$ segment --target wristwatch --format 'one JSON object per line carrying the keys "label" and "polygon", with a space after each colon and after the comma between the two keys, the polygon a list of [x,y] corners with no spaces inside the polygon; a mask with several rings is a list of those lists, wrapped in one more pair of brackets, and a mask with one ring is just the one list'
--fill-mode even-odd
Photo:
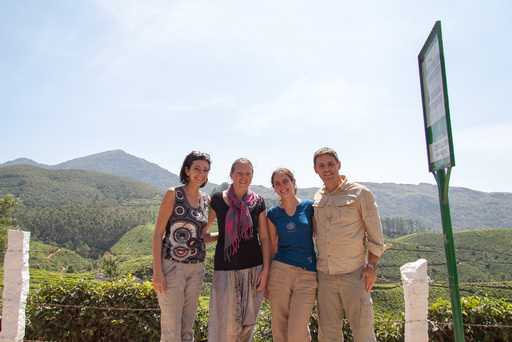
{"label": "wristwatch", "polygon": [[377,270],[378,266],[377,264],[368,264],[365,266],[374,270]]}

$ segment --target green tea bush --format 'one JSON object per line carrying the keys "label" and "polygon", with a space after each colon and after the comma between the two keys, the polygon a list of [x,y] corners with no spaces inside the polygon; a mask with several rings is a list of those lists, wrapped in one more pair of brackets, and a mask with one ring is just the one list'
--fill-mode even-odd
{"label": "green tea bush", "polygon": [[[479,297],[474,296],[466,298],[461,298],[461,304],[462,316],[464,327],[465,341],[508,341],[512,340],[512,304],[502,299],[497,299],[489,297]],[[439,300],[431,305],[428,316],[429,322],[429,337],[431,341],[454,341],[453,332],[451,303],[445,300]]]}
{"label": "green tea bush", "polygon": [[[144,311],[144,309],[152,309],[159,308],[155,293],[150,283],[137,284],[131,279],[117,283],[109,282],[91,282],[80,280],[60,280],[56,282],[43,284],[40,288],[29,296],[26,314],[27,324],[25,339],[31,340],[60,341],[159,341],[160,335],[160,312],[153,310]],[[109,310],[104,308],[114,308]]]}
{"label": "green tea bush", "polygon": [[[117,283],[61,279],[50,283],[43,284],[29,296],[26,315],[27,325],[25,339],[30,340],[59,341],[160,341],[160,315],[157,298],[152,286],[149,282],[138,284],[131,279]],[[500,299],[488,297],[470,297],[462,299],[462,312],[466,341],[505,341],[512,340],[512,304]],[[429,341],[454,341],[453,332],[451,306],[447,300],[439,300],[429,307]],[[378,342],[404,341],[404,315],[399,319],[387,315],[375,314],[375,331]],[[253,339],[257,342],[271,341],[272,337],[270,308],[267,301],[263,301]],[[194,328],[196,342],[208,341],[208,299],[201,296]],[[318,320],[315,306],[309,324],[312,341],[318,341]],[[345,341],[349,342],[354,340],[348,323],[345,319],[344,328]]]}
{"label": "green tea bush", "polygon": [[374,329],[377,341],[382,342],[403,342],[405,338],[404,339],[405,329],[405,314],[402,313],[402,319],[398,320],[393,317],[389,317],[380,314],[376,314],[375,317]]}
{"label": "green tea bush", "polygon": [[194,323],[194,331],[195,335],[194,337],[195,341],[207,341],[208,334],[209,306],[209,302],[204,298],[200,296],[199,301],[198,309],[195,322]]}

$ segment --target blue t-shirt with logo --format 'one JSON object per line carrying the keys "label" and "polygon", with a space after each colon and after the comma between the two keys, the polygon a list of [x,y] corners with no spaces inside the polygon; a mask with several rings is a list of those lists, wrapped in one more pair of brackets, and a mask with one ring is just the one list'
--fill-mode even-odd
{"label": "blue t-shirt with logo", "polygon": [[301,200],[301,202],[297,207],[293,216],[289,216],[284,209],[280,208],[277,204],[268,210],[267,216],[276,228],[278,237],[278,249],[276,254],[274,260],[290,265],[301,267],[309,271],[316,271],[316,255],[313,242],[313,218],[314,210],[312,206],[313,201],[309,200]]}

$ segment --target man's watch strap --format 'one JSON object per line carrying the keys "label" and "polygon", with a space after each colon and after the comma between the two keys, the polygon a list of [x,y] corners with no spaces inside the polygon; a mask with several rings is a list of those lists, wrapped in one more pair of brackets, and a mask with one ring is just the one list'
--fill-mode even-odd
{"label": "man's watch strap", "polygon": [[374,270],[377,270],[378,266],[377,264],[368,264],[365,266]]}

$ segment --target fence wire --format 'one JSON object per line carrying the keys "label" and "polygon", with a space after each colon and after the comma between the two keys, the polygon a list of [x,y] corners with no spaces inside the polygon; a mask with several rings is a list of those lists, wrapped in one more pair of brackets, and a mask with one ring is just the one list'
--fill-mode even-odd
{"label": "fence wire", "polygon": [[[73,308],[83,310],[117,311],[134,312],[142,312],[146,311],[159,312],[161,308],[131,308],[109,307],[70,305],[51,303],[33,303],[27,302],[22,304],[42,307],[47,310],[51,310],[55,308]],[[99,258],[106,254],[116,256],[128,256],[141,257],[153,255],[150,253],[102,252],[78,252],[64,251],[57,247],[54,251],[39,251],[35,250],[29,252],[36,254],[45,254],[49,258],[57,254],[62,255],[78,255],[86,257]],[[459,282],[461,288],[467,287],[480,286],[502,288],[510,288],[510,284],[506,282],[492,281],[494,282]],[[511,325],[482,324],[463,324],[464,327],[475,328],[504,329],[512,329]],[[383,284],[397,283],[399,287],[402,279],[388,277],[386,278],[379,278],[376,286]],[[413,323],[415,322],[399,319],[389,319],[382,321],[376,320],[375,323],[391,323],[400,324]],[[416,253],[441,253],[442,248],[429,247],[433,251],[419,251],[415,249],[401,250]],[[512,253],[496,253],[485,251],[478,251],[474,250],[468,252],[476,252],[488,255],[498,255],[501,257],[512,257]],[[399,264],[390,264],[389,262],[380,266],[380,268],[387,269],[398,269],[403,265]],[[449,289],[449,283],[442,281],[431,281],[432,285]],[[444,326],[449,326],[454,324],[449,322],[440,322],[428,320],[429,324]],[[429,263],[427,267],[439,267],[446,266],[446,263],[440,262]],[[42,340],[23,340],[26,342],[50,342]],[[502,265],[510,265],[511,263],[503,262]],[[3,307],[3,299],[1,303]]]}

